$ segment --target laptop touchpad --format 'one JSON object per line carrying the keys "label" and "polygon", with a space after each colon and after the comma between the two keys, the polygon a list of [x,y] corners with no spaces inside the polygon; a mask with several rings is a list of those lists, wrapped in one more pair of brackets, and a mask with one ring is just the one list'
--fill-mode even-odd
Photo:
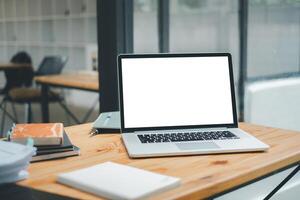
{"label": "laptop touchpad", "polygon": [[175,143],[177,147],[181,150],[193,150],[210,149],[216,149],[221,148],[213,142],[190,142],[188,143]]}

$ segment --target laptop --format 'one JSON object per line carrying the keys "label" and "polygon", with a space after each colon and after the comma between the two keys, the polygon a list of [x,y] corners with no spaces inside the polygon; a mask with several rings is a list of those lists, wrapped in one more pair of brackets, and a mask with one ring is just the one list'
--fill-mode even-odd
{"label": "laptop", "polygon": [[148,157],[180,155],[226,153],[233,152],[262,151],[266,150],[270,147],[250,134],[238,128],[233,74],[231,57],[229,53],[207,53],[205,54],[131,54],[118,56],[118,72],[121,128],[122,138],[130,157]]}

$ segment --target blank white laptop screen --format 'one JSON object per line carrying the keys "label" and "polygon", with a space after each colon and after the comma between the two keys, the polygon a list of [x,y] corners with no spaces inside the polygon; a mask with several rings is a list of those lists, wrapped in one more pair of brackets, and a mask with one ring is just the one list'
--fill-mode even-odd
{"label": "blank white laptop screen", "polygon": [[217,56],[215,57],[171,57],[149,58],[122,58],[122,65],[123,104],[124,120],[124,128],[154,127],[173,126],[205,125],[224,124],[230,124],[234,123],[233,116],[229,69],[228,56]]}

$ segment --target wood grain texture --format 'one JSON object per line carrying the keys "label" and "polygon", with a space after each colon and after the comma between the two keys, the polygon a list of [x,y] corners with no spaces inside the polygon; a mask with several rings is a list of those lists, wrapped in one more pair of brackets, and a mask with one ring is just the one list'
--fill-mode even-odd
{"label": "wood grain texture", "polygon": [[152,197],[150,199],[202,199],[224,191],[262,176],[289,165],[300,161],[300,133],[292,131],[241,123],[239,127],[250,133],[271,146],[268,152],[207,155],[166,157],[158,158],[134,159],[129,158],[124,147],[119,134],[104,134],[91,137],[88,135],[91,125],[87,124],[67,127],[66,131],[73,143],[81,148],[81,155],[76,157],[71,157],[63,159],[30,164],[29,170],[30,174],[29,179],[19,182],[19,184],[41,190],[81,199],[100,199],[100,198],[87,193],[82,192],[55,182],[56,178],[59,173],[72,171],[108,161],[111,161],[136,167],[171,176],[180,177],[182,181],[182,185],[176,188]]}
{"label": "wood grain texture", "polygon": [[40,84],[45,84],[53,86],[62,87],[68,87],[76,89],[86,90],[98,92],[99,91],[98,74],[97,72],[74,72],[72,73],[65,73],[57,75],[48,75],[35,77],[35,81]]}

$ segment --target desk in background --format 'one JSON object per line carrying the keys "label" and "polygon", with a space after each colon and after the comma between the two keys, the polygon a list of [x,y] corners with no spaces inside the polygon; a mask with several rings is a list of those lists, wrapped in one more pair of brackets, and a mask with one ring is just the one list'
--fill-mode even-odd
{"label": "desk in background", "polygon": [[5,70],[7,70],[18,69],[26,67],[32,68],[32,65],[31,64],[27,64],[11,63],[0,63],[0,71]]}
{"label": "desk in background", "polygon": [[41,85],[42,87],[42,118],[43,122],[49,122],[49,105],[48,97],[49,87],[55,87],[66,88],[82,90],[86,91],[99,92],[99,87],[98,72],[78,72],[76,73],[68,73],[56,75],[51,75],[41,76],[35,77],[35,79],[36,83]]}
{"label": "desk in background", "polygon": [[208,198],[219,194],[261,178],[271,174],[294,164],[299,164],[300,158],[300,134],[296,132],[273,128],[241,123],[240,128],[252,134],[256,137],[270,146],[269,152],[207,155],[164,157],[157,158],[133,159],[129,158],[119,134],[104,134],[91,137],[89,133],[92,124],[87,124],[67,127],[66,131],[74,144],[81,148],[81,155],[76,157],[30,164],[29,169],[30,175],[29,179],[19,182],[18,184],[35,189],[80,199],[102,199],[93,195],[56,183],[56,178],[59,173],[67,172],[110,161],[128,165],[167,175],[181,178],[182,182],[181,186],[152,197],[150,199],[199,199]]}

